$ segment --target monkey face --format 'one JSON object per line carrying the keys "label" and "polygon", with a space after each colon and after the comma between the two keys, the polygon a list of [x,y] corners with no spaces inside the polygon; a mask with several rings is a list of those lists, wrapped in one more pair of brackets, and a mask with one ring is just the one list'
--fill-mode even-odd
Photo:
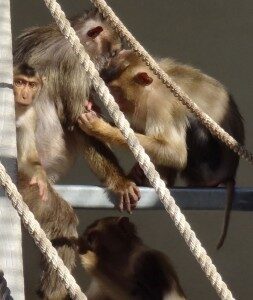
{"label": "monkey face", "polygon": [[39,79],[36,77],[27,77],[23,75],[18,75],[14,77],[14,90],[15,102],[18,104],[25,106],[31,105],[40,88],[41,85]]}
{"label": "monkey face", "polygon": [[108,217],[96,221],[89,226],[84,233],[80,239],[81,243],[79,247],[80,249],[80,254],[84,254],[88,251],[91,251],[95,253],[99,256],[103,256],[105,255],[115,253],[113,254],[121,253],[127,249],[131,245],[132,241],[137,239],[136,234],[136,230],[134,224],[130,223],[128,217]]}

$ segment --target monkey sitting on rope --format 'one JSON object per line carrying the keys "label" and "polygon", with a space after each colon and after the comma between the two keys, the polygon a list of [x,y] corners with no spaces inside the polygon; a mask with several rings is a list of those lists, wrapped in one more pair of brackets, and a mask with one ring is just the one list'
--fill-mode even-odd
{"label": "monkey sitting on rope", "polygon": [[[109,88],[121,110],[125,114],[136,134],[140,142],[155,165],[168,186],[173,186],[178,172],[185,179],[189,186],[214,187],[224,183],[227,188],[227,204],[224,225],[218,248],[222,246],[227,232],[230,212],[234,196],[235,178],[239,160],[237,155],[214,136],[171,94],[165,86],[133,51],[122,50],[111,62],[109,66],[102,74],[107,83]],[[183,65],[167,58],[159,61],[160,66],[184,92],[190,96],[201,109],[205,112],[240,143],[244,144],[244,128],[242,118],[235,103],[223,86],[216,80],[187,65]],[[118,128],[111,126],[93,112],[89,112],[82,115],[79,119],[79,126],[88,134],[93,135],[102,141],[111,145],[127,147],[126,141]],[[139,165],[136,165],[130,174],[138,184],[143,185],[147,184]]]}

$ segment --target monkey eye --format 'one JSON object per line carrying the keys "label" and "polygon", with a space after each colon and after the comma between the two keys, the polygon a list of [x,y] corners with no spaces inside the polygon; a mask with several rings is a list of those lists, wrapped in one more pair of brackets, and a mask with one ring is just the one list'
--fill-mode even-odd
{"label": "monkey eye", "polygon": [[17,85],[18,87],[23,85],[23,81],[21,80],[16,80],[15,83],[16,87]]}
{"label": "monkey eye", "polygon": [[29,87],[33,89],[36,88],[37,84],[34,82],[29,82]]}
{"label": "monkey eye", "polygon": [[87,36],[93,39],[95,39],[103,30],[104,29],[100,26],[98,26],[94,28],[89,30],[87,33]]}

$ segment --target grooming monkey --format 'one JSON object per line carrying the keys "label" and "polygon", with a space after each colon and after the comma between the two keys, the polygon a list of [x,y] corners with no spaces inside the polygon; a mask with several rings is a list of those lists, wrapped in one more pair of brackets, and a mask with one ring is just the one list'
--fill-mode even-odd
{"label": "grooming monkey", "polygon": [[[64,238],[77,237],[77,227],[78,221],[73,210],[69,204],[56,193],[49,183],[45,172],[41,164],[35,140],[35,135],[37,119],[34,104],[38,99],[43,83],[37,72],[27,64],[18,65],[14,70],[14,90],[16,117],[18,155],[18,169],[19,173],[18,180],[18,186],[24,200],[33,213],[50,240],[57,238],[60,239]],[[67,292],[53,268],[44,261],[43,264],[43,274],[41,280],[40,292],[42,293],[44,299],[63,299],[67,296]],[[70,271],[75,267],[75,253],[74,249],[64,245],[57,248],[59,254]]]}
{"label": "grooming monkey", "polygon": [[[156,76],[149,69],[133,51],[122,50],[113,60],[103,75],[121,110],[125,113],[141,144],[149,155],[159,171],[163,179],[167,182],[168,186],[173,186],[178,171],[190,186],[214,187],[224,183],[227,188],[227,204],[224,225],[218,248],[222,247],[227,231],[230,212],[234,195],[235,177],[239,159],[237,155],[214,136],[178,101],[174,97]],[[214,79],[189,66],[180,64],[170,59],[163,59],[158,62],[161,67],[183,91],[191,97],[199,107],[240,143],[244,144],[244,128],[242,118],[235,103],[221,84]],[[101,140],[112,145],[127,146],[126,142],[119,130],[97,117],[93,111],[82,115],[79,119],[79,125],[87,133],[95,136]],[[142,179],[139,165],[135,167],[130,174]],[[145,185],[146,181],[140,183]]]}
{"label": "grooming monkey", "polygon": [[78,244],[81,260],[84,267],[88,273],[92,276],[92,281],[86,297],[90,300],[180,300],[186,299],[184,293],[181,287],[176,273],[168,258],[161,252],[148,248],[137,235],[136,229],[133,223],[129,222],[129,219],[125,217],[108,217],[96,221],[90,225],[79,239]]}
{"label": "grooming monkey", "polygon": [[[45,170],[50,182],[55,182],[69,169],[78,153],[82,154],[86,159],[91,169],[108,188],[120,198],[116,206],[121,210],[125,209],[130,212],[135,206],[140,196],[139,191],[135,184],[124,176],[124,172],[119,166],[116,158],[108,147],[94,138],[84,134],[75,124],[80,115],[89,104],[84,100],[88,98],[90,91],[90,81],[69,43],[60,32],[56,24],[28,29],[18,38],[14,54],[14,61],[15,65],[27,63],[38,71],[39,75],[46,79],[38,99],[35,104],[35,109],[37,117],[36,132],[36,143],[42,166]],[[89,12],[80,17],[71,19],[71,24],[76,31],[83,45],[98,69],[105,67],[110,57],[115,55],[121,49],[121,41],[100,16],[95,12]]]}

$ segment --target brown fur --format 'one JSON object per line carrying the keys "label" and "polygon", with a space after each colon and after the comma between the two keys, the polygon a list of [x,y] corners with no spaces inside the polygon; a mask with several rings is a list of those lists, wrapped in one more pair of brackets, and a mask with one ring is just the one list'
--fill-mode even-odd
{"label": "brown fur", "polygon": [[[101,72],[105,79],[120,108],[126,115],[140,142],[158,169],[162,171],[161,175],[168,185],[173,185],[178,171],[190,186],[216,186],[224,183],[228,188],[228,195],[232,195],[229,182],[235,178],[239,158],[221,142],[211,135],[209,131],[174,97],[157,77],[149,69],[134,52],[123,50],[117,57],[113,59],[108,69]],[[180,64],[170,59],[162,59],[158,63],[179,87],[195,101],[198,106],[237,140],[242,144],[244,140],[244,129],[241,116],[235,103],[222,85],[214,79],[189,66]],[[95,136],[101,140],[112,145],[127,147],[127,143],[118,128],[112,126],[99,118],[93,113],[87,113],[82,115],[79,125],[87,133]],[[134,180],[140,181],[138,167],[133,170],[130,174]],[[222,231],[226,234],[227,224]],[[224,224],[228,223],[228,213]],[[146,180],[141,183],[146,185]],[[228,202],[232,201],[228,196]]]}
{"label": "brown fur", "polygon": [[[37,186],[29,186],[30,179],[24,173],[19,173],[18,186],[20,192],[25,202],[33,213],[48,237],[51,240],[62,238],[77,238],[77,229],[78,221],[73,209],[65,200],[58,195],[48,182],[48,201],[42,201],[39,196]],[[53,270],[52,266],[46,263],[45,259],[43,259],[42,268],[43,272],[41,280],[40,290],[43,296],[43,299],[65,299],[68,294],[63,284],[60,280],[55,270]],[[59,255],[68,269],[72,271],[75,266],[75,251],[73,248],[63,244],[62,246],[56,247]]]}
{"label": "brown fur", "polygon": [[129,222],[128,218],[107,217],[96,221],[88,227],[82,236],[79,240],[79,248],[81,260],[85,269],[92,277],[92,283],[88,293],[89,300],[102,299],[114,300],[118,299],[127,300],[162,300],[185,299],[183,291],[181,287],[176,273],[169,260],[165,255],[158,251],[150,249],[145,245],[137,235],[135,225]]}
{"label": "brown fur", "polygon": [[[53,189],[47,179],[45,171],[42,166],[37,149],[35,136],[37,117],[33,104],[37,100],[42,83],[36,89],[29,88],[28,84],[19,84],[17,80],[24,80],[24,83],[29,82],[41,82],[37,77],[36,73],[29,65],[22,65],[14,69],[14,89],[16,114],[17,136],[18,160],[18,168],[19,174],[18,183],[18,187],[23,199],[33,213],[50,240],[57,238],[69,238],[73,237],[77,238],[77,229],[78,220],[72,208]],[[52,269],[51,265],[49,265],[43,260],[41,284],[40,289],[44,299],[63,299],[68,296],[65,288],[58,277],[57,273]],[[57,249],[60,256],[71,272],[75,265],[75,253],[74,249],[63,245]],[[20,104],[26,103],[25,107]]]}
{"label": "brown fur", "polygon": [[[78,154],[83,154],[94,172],[115,194],[119,195],[118,208],[130,210],[134,208],[139,197],[139,193],[134,183],[127,179],[110,149],[99,142],[95,142],[93,138],[86,138],[76,125],[77,118],[85,108],[85,102],[89,95],[90,89],[90,83],[85,71],[80,64],[69,43],[60,32],[56,24],[53,24],[41,27],[36,27],[28,29],[18,38],[14,52],[14,65],[27,62],[38,71],[39,75],[45,78],[43,87],[34,107],[37,116],[36,131],[36,143],[41,163],[51,183],[56,181],[69,170]],[[121,43],[118,37],[98,14],[91,12],[80,17],[72,18],[71,22],[86,50],[91,56],[97,68],[100,69],[106,65],[110,56],[114,55],[121,48]],[[98,25],[104,29],[95,39],[88,37],[87,32]]]}

